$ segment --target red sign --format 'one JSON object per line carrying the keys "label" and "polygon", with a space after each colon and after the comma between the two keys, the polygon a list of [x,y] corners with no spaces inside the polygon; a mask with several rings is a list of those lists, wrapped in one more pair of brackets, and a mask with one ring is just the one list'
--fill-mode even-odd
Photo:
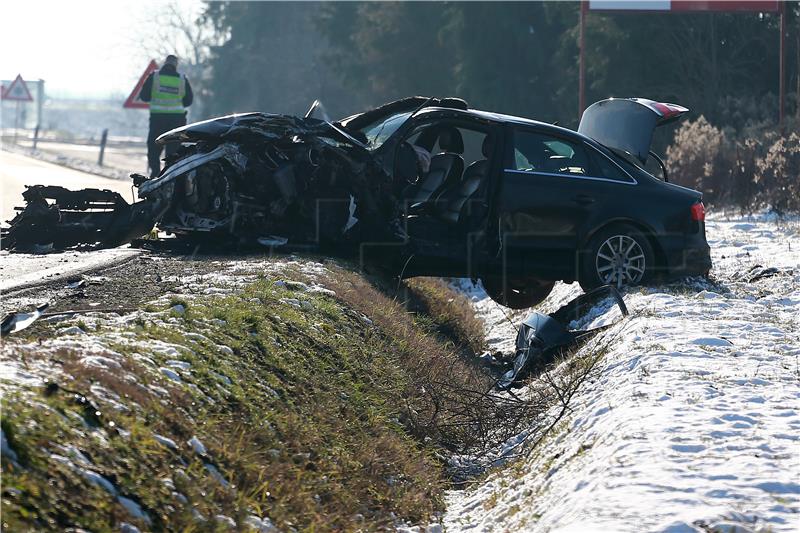
{"label": "red sign", "polygon": [[9,87],[3,89],[2,94],[2,99],[6,100],[25,101],[33,101],[33,98],[25,82],[19,74],[18,75]]}
{"label": "red sign", "polygon": [[147,78],[150,74],[158,69],[158,65],[155,60],[151,60],[151,61],[139,79],[133,90],[123,105],[124,108],[133,108],[148,109],[150,104],[140,99],[140,92]]}
{"label": "red sign", "polygon": [[780,1],[758,0],[730,0],[708,1],[698,1],[672,0],[671,11],[692,11],[747,12],[776,12],[780,11]]}
{"label": "red sign", "polygon": [[777,0],[720,0],[712,1],[674,0],[589,0],[588,9],[594,11],[669,11],[673,12],[702,11],[731,12],[778,12],[781,8],[781,2]]}

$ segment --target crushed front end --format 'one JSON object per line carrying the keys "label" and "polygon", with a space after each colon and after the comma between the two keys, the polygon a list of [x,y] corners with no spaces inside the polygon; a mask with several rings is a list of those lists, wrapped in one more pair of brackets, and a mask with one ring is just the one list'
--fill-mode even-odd
{"label": "crushed front end", "polygon": [[361,231],[365,227],[385,227],[373,222],[380,218],[384,222],[395,216],[381,199],[389,179],[364,147],[340,128],[322,120],[258,113],[229,116],[189,125],[166,133],[158,139],[159,143],[179,142],[182,146],[168,161],[160,176],[150,179],[137,174],[132,175],[140,201],[130,205],[116,192],[93,189],[71,191],[60,187],[32,186],[23,195],[26,205],[5,230],[2,241],[2,248],[23,251],[45,251],[79,246],[110,247],[121,245],[149,233],[156,224],[160,230],[180,236],[199,237],[204,242],[238,243],[283,242],[319,244],[346,240],[349,232]]}

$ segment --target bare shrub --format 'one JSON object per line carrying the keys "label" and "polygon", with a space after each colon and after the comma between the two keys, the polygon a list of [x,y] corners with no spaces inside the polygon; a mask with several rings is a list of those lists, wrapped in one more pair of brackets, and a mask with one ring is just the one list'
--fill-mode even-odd
{"label": "bare shrub", "polygon": [[770,147],[765,156],[757,162],[757,170],[755,177],[760,193],[760,197],[775,211],[780,214],[800,211],[800,136],[796,132],[789,135],[778,138]]}
{"label": "bare shrub", "polygon": [[727,188],[727,194],[721,199],[723,203],[737,207],[741,212],[750,212],[759,205],[758,192],[759,187],[755,178],[758,160],[763,155],[764,145],[760,140],[750,138],[737,142],[726,150],[725,164],[729,165],[730,179],[730,184]]}
{"label": "bare shrub", "polygon": [[797,133],[781,136],[773,129],[754,125],[740,132],[715,128],[702,116],[693,122],[686,122],[677,130],[673,143],[667,150],[667,164],[674,183],[702,191],[705,203],[710,205],[736,207],[743,212],[751,212],[755,209],[766,206],[781,214],[800,211],[800,137]]}
{"label": "bare shrub", "polygon": [[415,322],[413,313],[409,313],[403,305],[380,292],[368,279],[354,272],[335,267],[325,283],[347,306],[368,317],[393,346],[393,351],[399,355],[397,362],[411,379],[405,385],[402,397],[396,399],[404,408],[404,424],[417,438],[431,437],[444,446],[453,450],[475,447],[478,443],[481,423],[492,424],[492,402],[482,400],[470,405],[469,410],[442,389],[442,384],[447,384],[461,391],[467,391],[483,399],[484,392],[492,387],[492,380],[458,353],[453,346],[447,346],[438,339],[434,331],[427,331]]}
{"label": "bare shrub", "polygon": [[729,166],[725,165],[724,156],[726,145],[726,139],[723,131],[712,125],[701,115],[696,121],[683,123],[677,131],[672,145],[668,147],[666,163],[671,177],[671,181],[684,186],[702,191],[706,202],[712,205],[725,196]]}

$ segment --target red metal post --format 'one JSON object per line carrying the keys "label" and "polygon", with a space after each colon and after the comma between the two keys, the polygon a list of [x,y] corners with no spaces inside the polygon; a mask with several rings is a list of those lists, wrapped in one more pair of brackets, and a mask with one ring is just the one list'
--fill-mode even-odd
{"label": "red metal post", "polygon": [[786,20],[785,12],[787,3],[781,2],[780,13],[780,33],[779,56],[779,129],[783,132],[785,109],[785,48]]}
{"label": "red metal post", "polygon": [[581,118],[585,107],[585,18],[588,5],[586,0],[582,0],[580,3],[579,16],[579,105],[578,122]]}

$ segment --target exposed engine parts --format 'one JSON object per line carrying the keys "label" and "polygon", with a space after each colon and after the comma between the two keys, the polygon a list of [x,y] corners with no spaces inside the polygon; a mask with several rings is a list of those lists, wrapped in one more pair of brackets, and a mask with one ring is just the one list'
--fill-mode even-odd
{"label": "exposed engine parts", "polygon": [[135,173],[131,177],[141,199],[131,206],[116,192],[88,189],[72,191],[60,187],[32,186],[22,195],[27,205],[11,222],[2,243],[4,249],[35,251],[70,248],[75,246],[98,247],[116,246],[146,234],[157,224],[161,230],[180,235],[201,234],[254,242],[268,235],[288,236],[292,241],[317,243],[343,240],[358,220],[380,217],[376,199],[383,193],[381,189],[388,181],[357,141],[324,121],[258,113],[249,113],[203,122],[168,132],[158,142],[183,142],[183,147],[171,159],[160,176],[150,179]]}

